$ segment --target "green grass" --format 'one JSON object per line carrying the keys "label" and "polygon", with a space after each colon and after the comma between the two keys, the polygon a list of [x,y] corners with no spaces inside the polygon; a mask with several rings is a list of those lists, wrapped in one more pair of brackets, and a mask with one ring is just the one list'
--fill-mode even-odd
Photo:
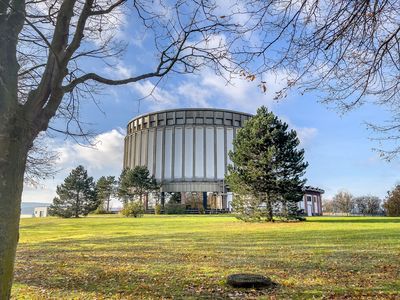
{"label": "green grass", "polygon": [[[14,299],[162,299],[245,299],[276,299],[343,298],[400,299],[400,218],[342,217],[313,217],[302,223],[284,223],[264,224],[244,223],[229,216],[146,216],[139,219],[106,216],[75,219],[61,219],[49,218],[21,220],[21,236],[17,256],[13,294]],[[239,272],[255,272],[271,277],[279,286],[273,290],[248,290],[232,289],[225,285],[226,275]]]}

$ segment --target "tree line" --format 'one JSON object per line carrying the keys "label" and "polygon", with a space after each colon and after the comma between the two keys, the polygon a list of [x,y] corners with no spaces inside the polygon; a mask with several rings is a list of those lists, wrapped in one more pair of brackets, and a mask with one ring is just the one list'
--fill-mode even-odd
{"label": "tree line", "polygon": [[323,201],[323,209],[324,213],[336,214],[359,215],[367,216],[368,215],[400,216],[400,184],[398,184],[390,191],[388,191],[386,198],[382,200],[378,196],[366,195],[355,197],[349,192],[345,191],[339,191],[332,199]]}
{"label": "tree line", "polygon": [[[228,166],[226,178],[229,188],[235,194],[232,207],[236,216],[240,219],[247,221],[273,221],[277,217],[284,219],[301,219],[298,203],[303,198],[303,188],[306,181],[304,176],[308,163],[304,161],[304,150],[299,148],[300,142],[295,131],[289,128],[288,124],[282,121],[265,107],[263,106],[257,110],[257,114],[247,121],[238,133],[233,142],[234,150],[229,153],[232,164]],[[148,206],[148,195],[159,191],[160,186],[145,166],[137,166],[132,169],[124,169],[117,181],[114,176],[102,177],[96,182],[89,176],[83,166],[77,166],[57,189],[57,196],[48,210],[51,215],[66,217],[75,217],[84,216],[91,212],[104,213],[110,212],[109,206],[111,197],[118,197],[123,204],[122,213],[127,216],[140,216]],[[186,210],[173,196],[167,209],[174,212]],[[201,201],[193,201],[192,207],[197,207],[200,213],[204,213],[204,208]],[[160,211],[160,205],[158,200],[155,209],[156,213]]]}
{"label": "tree line", "polygon": [[99,213],[111,213],[110,201],[114,197],[119,198],[124,205],[123,213],[128,216],[138,216],[144,212],[145,203],[148,193],[157,191],[159,187],[154,177],[150,175],[146,167],[138,166],[133,169],[124,169],[117,181],[114,176],[103,176],[96,182],[87,172],[83,166],[80,165],[71,171],[62,184],[57,186],[56,192],[57,194],[49,208],[49,215],[67,218],[85,216],[92,212]]}

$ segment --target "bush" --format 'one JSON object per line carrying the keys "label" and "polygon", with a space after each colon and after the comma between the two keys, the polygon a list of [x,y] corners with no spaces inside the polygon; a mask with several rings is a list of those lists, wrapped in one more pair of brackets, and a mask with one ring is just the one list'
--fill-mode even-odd
{"label": "bush", "polygon": [[132,216],[136,218],[137,217],[142,217],[144,213],[144,209],[143,204],[137,201],[133,201],[135,202],[130,202],[124,205],[123,209],[121,211],[122,215],[128,217]]}
{"label": "bush", "polygon": [[102,205],[99,205],[97,209],[94,211],[93,210],[93,214],[110,214],[110,212],[106,211]]}
{"label": "bush", "polygon": [[162,206],[160,204],[156,204],[154,210],[156,215],[160,215],[161,214]]}
{"label": "bush", "polygon": [[184,205],[177,203],[169,203],[165,205],[165,213],[168,214],[185,214],[186,212],[186,208]]}
{"label": "bush", "polygon": [[203,206],[201,204],[198,208],[199,214],[205,214],[205,210]]}

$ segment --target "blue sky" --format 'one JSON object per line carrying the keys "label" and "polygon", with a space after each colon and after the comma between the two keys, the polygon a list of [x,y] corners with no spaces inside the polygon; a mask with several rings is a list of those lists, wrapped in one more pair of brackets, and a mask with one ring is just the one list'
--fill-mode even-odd
{"label": "blue sky", "polygon": [[[310,163],[306,174],[308,184],[322,188],[326,191],[325,198],[331,198],[339,189],[346,189],[355,195],[370,194],[383,198],[386,194],[398,181],[400,166],[398,161],[387,162],[379,158],[379,154],[371,149],[380,145],[369,139],[375,135],[366,129],[365,121],[379,123],[384,122],[389,116],[381,107],[366,105],[343,115],[339,114],[334,108],[319,103],[320,94],[316,91],[302,95],[295,90],[291,91],[286,98],[279,101],[272,100],[275,92],[282,88],[286,78],[284,74],[267,74],[267,93],[263,94],[256,83],[237,78],[228,85],[223,78],[217,76],[206,68],[196,75],[169,75],[156,87],[152,96],[138,101],[149,94],[156,81],[148,80],[125,86],[113,87],[105,87],[101,94],[95,96],[100,105],[101,112],[91,100],[82,102],[81,119],[89,124],[85,127],[96,132],[97,147],[81,147],[74,142],[58,136],[46,141],[61,154],[56,166],[60,171],[55,177],[45,180],[37,187],[26,185],[23,194],[23,201],[32,202],[51,202],[55,194],[55,188],[71,170],[79,164],[83,164],[88,170],[90,175],[97,178],[103,175],[118,175],[122,167],[123,139],[127,122],[138,114],[150,111],[183,107],[209,107],[230,109],[253,113],[261,105],[265,105],[297,130],[306,151],[306,160]],[[121,22],[118,34],[120,38],[128,42],[129,46],[124,57],[115,61],[116,68],[85,62],[86,69],[98,72],[108,77],[122,78],[143,73],[152,69],[156,62],[151,45],[151,37],[145,32],[137,32],[129,28],[136,28],[125,18]],[[56,120],[53,125],[59,129],[63,124]]]}

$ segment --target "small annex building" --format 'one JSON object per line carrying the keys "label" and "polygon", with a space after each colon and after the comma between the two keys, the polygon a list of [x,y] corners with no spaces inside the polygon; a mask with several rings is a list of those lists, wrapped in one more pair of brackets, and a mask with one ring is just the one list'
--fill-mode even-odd
{"label": "small annex building", "polygon": [[303,190],[304,190],[304,195],[302,201],[298,202],[299,209],[304,210],[304,214],[308,216],[321,216],[322,214],[322,195],[324,192],[324,190],[316,187],[309,186],[305,186]]}
{"label": "small annex building", "polygon": [[48,215],[48,207],[46,206],[42,206],[44,207],[35,207],[34,210],[34,217],[47,217]]}

